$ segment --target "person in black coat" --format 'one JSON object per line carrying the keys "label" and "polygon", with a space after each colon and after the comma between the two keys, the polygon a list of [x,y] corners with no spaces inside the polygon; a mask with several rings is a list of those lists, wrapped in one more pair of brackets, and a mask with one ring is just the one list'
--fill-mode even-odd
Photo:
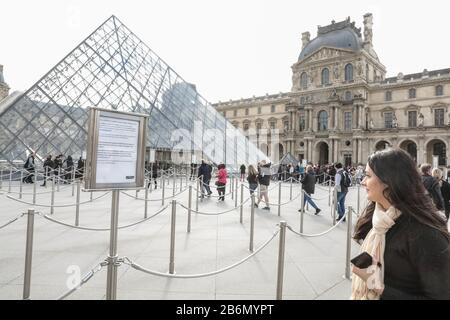
{"label": "person in black coat", "polygon": [[34,154],[30,154],[30,155],[27,159],[26,163],[24,165],[24,169],[28,172],[26,176],[23,178],[23,182],[28,183],[33,183],[33,178],[35,170],[35,156]]}
{"label": "person in black coat", "polygon": [[45,177],[44,176],[44,181],[42,185],[40,186],[46,186],[46,183],[48,178],[52,173],[54,165],[51,154],[50,156],[49,154],[43,164]]}
{"label": "person in black coat", "polygon": [[435,299],[450,300],[450,236],[445,219],[434,205],[431,198],[427,195],[414,161],[408,153],[396,148],[379,151],[369,157],[365,172],[365,176],[361,184],[367,191],[368,205],[359,218],[355,227],[354,239],[367,249],[370,244],[381,243],[371,249],[372,265],[365,269],[354,266],[353,271],[352,297],[361,295],[361,290],[355,290],[354,284],[358,282],[366,285],[365,290],[368,298],[387,300],[400,300]]}
{"label": "person in black coat", "polygon": [[450,185],[447,181],[443,179],[443,175],[442,171],[438,168],[434,168],[432,171],[432,176],[438,181],[440,188],[441,193],[444,201],[444,211],[447,221],[449,220],[450,206]]}
{"label": "person in black coat", "polygon": [[432,199],[435,205],[438,210],[444,210],[444,202],[438,181],[438,180],[431,176],[431,165],[429,164],[422,164],[420,168],[420,169],[422,173],[422,181],[425,188],[429,195]]}
{"label": "person in black coat", "polygon": [[202,162],[198,170],[198,177],[202,179],[200,180],[201,184],[201,189],[202,195],[201,193],[201,198],[204,198],[205,194],[205,190],[206,191],[208,198],[212,193],[209,184],[211,179],[212,167],[204,160],[202,160]]}
{"label": "person in black coat", "polygon": [[303,188],[304,193],[304,197],[303,208],[302,208],[297,211],[301,212],[304,208],[306,202],[307,202],[316,210],[315,215],[319,214],[321,210],[318,207],[311,198],[311,195],[314,194],[315,188],[316,178],[313,167],[309,164],[306,168],[306,173],[304,177],[301,181]]}

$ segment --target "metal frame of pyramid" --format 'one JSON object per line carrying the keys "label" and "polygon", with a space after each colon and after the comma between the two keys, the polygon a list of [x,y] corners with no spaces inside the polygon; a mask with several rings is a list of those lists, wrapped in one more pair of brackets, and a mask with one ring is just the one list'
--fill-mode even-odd
{"label": "metal frame of pyramid", "polygon": [[91,34],[30,88],[7,105],[0,106],[0,159],[12,163],[18,160],[25,161],[29,152],[36,152],[41,159],[50,154],[54,155],[63,154],[78,158],[86,148],[87,126],[87,109],[92,106],[123,111],[150,114],[147,147],[154,149],[166,149],[187,152],[201,151],[202,156],[216,163],[223,163],[236,168],[243,163],[254,163],[267,157],[252,143],[207,102],[196,90],[195,86],[184,81],[178,74],[122,23],[115,16],[111,16]]}

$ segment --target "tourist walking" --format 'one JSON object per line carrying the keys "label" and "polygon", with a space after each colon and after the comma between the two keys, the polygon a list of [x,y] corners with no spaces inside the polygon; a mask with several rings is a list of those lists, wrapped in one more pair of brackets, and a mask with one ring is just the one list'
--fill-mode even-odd
{"label": "tourist walking", "polygon": [[427,163],[421,165],[420,170],[422,174],[422,181],[425,188],[430,197],[432,198],[433,202],[438,210],[444,210],[444,200],[441,193],[440,186],[438,182],[438,180],[431,176],[431,165]]}
{"label": "tourist walking", "polygon": [[240,167],[241,181],[241,182],[244,181],[245,177],[246,169],[246,167],[243,163]]}
{"label": "tourist walking", "polygon": [[438,168],[434,168],[432,171],[432,177],[433,177],[438,181],[440,188],[441,193],[444,201],[444,211],[447,221],[449,220],[450,206],[450,185],[447,181],[443,179],[443,175],[442,171]]}
{"label": "tourist walking", "polygon": [[249,165],[248,168],[248,173],[247,180],[249,184],[249,187],[250,195],[254,194],[258,186],[258,173],[254,166],[253,165]]}
{"label": "tourist walking", "polygon": [[28,183],[33,183],[33,178],[35,170],[35,158],[34,154],[30,154],[26,161],[24,165],[24,168],[27,172],[26,176],[23,178],[23,182]]}
{"label": "tourist walking", "polygon": [[202,160],[201,164],[198,171],[198,178],[200,179],[201,189],[201,198],[204,198],[206,191],[208,198],[212,193],[209,185],[211,178],[212,167],[204,160]]}
{"label": "tourist walking", "polygon": [[316,210],[315,215],[318,215],[321,211],[311,198],[311,195],[314,194],[315,188],[316,177],[314,173],[313,167],[309,164],[306,168],[306,173],[305,177],[301,180],[302,186],[303,184],[304,198],[303,207],[297,211],[301,212],[304,208],[306,202],[307,202]]}
{"label": "tourist walking", "polygon": [[53,171],[54,163],[51,155],[48,155],[46,159],[43,164],[44,170],[44,180],[42,185],[40,185],[46,187],[46,183],[49,176],[51,176],[51,175]]}
{"label": "tourist walking", "polygon": [[348,192],[348,188],[350,187],[351,183],[351,179],[348,173],[343,169],[343,166],[340,162],[335,165],[336,170],[335,179],[335,186],[337,194],[337,199],[336,203],[338,216],[338,220],[343,219],[344,223],[347,220],[344,218],[345,212],[345,199]]}
{"label": "tourist walking", "polygon": [[254,204],[257,208],[263,197],[266,204],[266,206],[261,209],[265,210],[270,210],[268,191],[268,188],[270,184],[271,173],[270,169],[271,165],[271,163],[265,163],[267,162],[263,159],[260,163],[259,168],[258,179],[260,191],[260,194],[257,203]]}

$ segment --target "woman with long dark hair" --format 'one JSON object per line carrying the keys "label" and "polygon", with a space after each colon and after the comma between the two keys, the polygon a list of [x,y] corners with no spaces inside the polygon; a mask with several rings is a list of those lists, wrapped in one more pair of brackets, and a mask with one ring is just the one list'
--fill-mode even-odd
{"label": "woman with long dark hair", "polygon": [[363,244],[360,249],[372,255],[372,265],[365,270],[353,266],[352,299],[450,299],[450,234],[445,220],[435,207],[431,199],[426,193],[416,166],[410,155],[400,149],[389,149],[377,152],[369,157],[365,172],[365,177],[361,183],[367,191],[368,205],[356,224],[354,239]]}

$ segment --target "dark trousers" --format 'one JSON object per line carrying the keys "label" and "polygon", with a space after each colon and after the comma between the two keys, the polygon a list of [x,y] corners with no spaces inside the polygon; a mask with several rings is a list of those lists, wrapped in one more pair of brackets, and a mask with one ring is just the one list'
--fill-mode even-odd
{"label": "dark trousers", "polygon": [[218,200],[220,201],[220,200],[224,201],[225,199],[225,184],[219,182],[217,185],[217,189],[219,196]]}

